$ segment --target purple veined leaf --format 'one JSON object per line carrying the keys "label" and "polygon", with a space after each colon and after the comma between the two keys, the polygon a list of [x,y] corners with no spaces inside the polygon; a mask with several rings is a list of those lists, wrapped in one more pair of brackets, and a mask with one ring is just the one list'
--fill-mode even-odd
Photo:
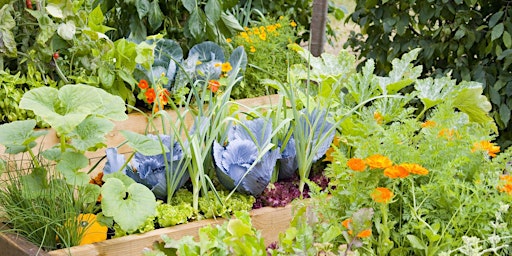
{"label": "purple veined leaf", "polygon": [[261,118],[256,119],[243,121],[242,124],[244,125],[234,125],[229,128],[228,133],[228,141],[239,140],[248,140],[253,141],[255,138],[259,148],[263,147],[266,143],[270,141],[272,132],[272,121]]}
{"label": "purple veined leaf", "polygon": [[[258,150],[255,144],[252,140],[247,140],[238,139],[229,142],[227,146],[222,146],[216,142],[214,143],[213,152],[218,179],[227,189],[231,190],[237,187],[237,191],[248,194],[255,195],[261,194],[265,188],[270,182],[271,178],[279,153],[277,150],[271,150],[263,155],[263,157],[255,165],[258,155]],[[250,168],[254,163],[254,166],[251,170]]]}
{"label": "purple veined leaf", "polygon": [[118,153],[118,149],[114,147],[115,148],[107,148],[106,151],[106,155],[107,161],[104,167],[103,172],[105,174],[109,174],[120,171],[123,173],[126,173],[126,166],[122,171],[121,168],[125,163],[125,156],[121,154]]}
{"label": "purple veined leaf", "polygon": [[[298,125],[302,125],[302,131],[305,133],[300,136],[295,134],[294,138],[312,138],[311,145],[319,145],[313,157],[312,161],[315,162],[323,156],[326,152],[330,146],[334,138],[335,133],[335,129],[332,129],[334,124],[328,121],[327,111],[325,110],[314,109],[310,113],[306,108],[300,111],[304,114],[300,115]],[[311,132],[313,133],[311,137]]]}
{"label": "purple veined leaf", "polygon": [[279,159],[279,167],[278,180],[283,180],[292,178],[294,173],[297,171],[298,167],[298,163],[296,157],[295,139],[294,139],[293,135],[292,135],[286,144],[284,149],[281,153],[281,155]]}

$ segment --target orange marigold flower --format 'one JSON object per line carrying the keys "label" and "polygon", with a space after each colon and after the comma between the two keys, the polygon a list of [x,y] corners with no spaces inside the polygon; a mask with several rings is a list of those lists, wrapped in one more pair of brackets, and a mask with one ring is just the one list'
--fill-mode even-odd
{"label": "orange marigold flower", "polygon": [[365,170],[366,169],[366,165],[364,161],[364,160],[357,158],[352,158],[347,161],[347,165],[351,170],[361,172]]}
{"label": "orange marigold flower", "polygon": [[145,93],[145,95],[146,99],[149,104],[153,103],[156,97],[156,94],[153,88],[149,88]]}
{"label": "orange marigold flower", "polygon": [[228,62],[226,62],[222,64],[221,69],[222,72],[226,73],[232,70],[232,67],[230,63]]}
{"label": "orange marigold flower", "polygon": [[421,175],[426,175],[430,172],[427,169],[418,164],[404,163],[403,163],[399,165],[407,170],[407,172],[414,174]]}
{"label": "orange marigold flower", "polygon": [[492,157],[496,157],[496,153],[499,153],[500,151],[500,147],[495,145],[492,143],[488,141],[482,141],[474,143],[473,147],[471,151],[474,152],[479,150],[483,150],[488,152],[488,155]]}
{"label": "orange marigold flower", "polygon": [[388,177],[391,178],[404,178],[408,176],[409,174],[409,172],[403,167],[399,165],[394,165],[396,166],[386,167],[383,174]]}
{"label": "orange marigold flower", "polygon": [[434,121],[428,120],[423,123],[421,125],[422,128],[434,127],[437,124]]}
{"label": "orange marigold flower", "polygon": [[379,188],[374,189],[370,195],[373,200],[378,203],[382,203],[386,204],[390,202],[393,196],[393,192],[387,188],[381,187],[377,187]]}
{"label": "orange marigold flower", "polygon": [[374,154],[376,155],[369,156],[369,157],[365,159],[366,164],[371,168],[374,169],[384,169],[393,165],[392,161],[388,158],[384,156],[379,154]]}
{"label": "orange marigold flower", "polygon": [[214,93],[216,93],[218,90],[220,86],[220,85],[219,81],[215,80],[210,80],[208,83],[208,89],[209,89]]}
{"label": "orange marigold flower", "polygon": [[145,79],[141,79],[138,84],[138,87],[143,90],[147,89],[149,87],[148,83]]}
{"label": "orange marigold flower", "polygon": [[382,113],[380,113],[377,111],[375,111],[374,114],[374,118],[378,124],[382,124],[383,120],[383,118],[381,114]]}
{"label": "orange marigold flower", "polygon": [[357,234],[357,237],[360,238],[366,238],[371,236],[372,235],[372,231],[371,229],[368,229],[364,230]]}

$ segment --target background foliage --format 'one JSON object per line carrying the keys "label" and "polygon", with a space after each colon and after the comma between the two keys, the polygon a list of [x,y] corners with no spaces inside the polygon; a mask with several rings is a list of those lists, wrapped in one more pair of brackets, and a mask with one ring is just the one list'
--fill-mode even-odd
{"label": "background foliage", "polygon": [[512,11],[509,1],[469,0],[459,0],[453,1],[439,0],[419,1],[399,0],[381,1],[375,0],[369,1],[357,0],[355,10],[349,18],[361,27],[361,33],[352,32],[350,38],[345,46],[349,46],[359,53],[360,58],[376,60],[376,73],[385,75],[391,68],[391,61],[412,49],[420,47],[424,50],[419,54],[416,64],[424,65],[423,76],[434,76],[450,73],[452,77],[458,80],[471,80],[483,83],[485,93],[491,100],[493,107],[492,114],[498,124],[500,131],[499,143],[505,146],[510,145],[512,138],[510,131],[512,127],[510,115],[512,107],[512,75],[511,71],[512,55],[512,22],[510,18]]}

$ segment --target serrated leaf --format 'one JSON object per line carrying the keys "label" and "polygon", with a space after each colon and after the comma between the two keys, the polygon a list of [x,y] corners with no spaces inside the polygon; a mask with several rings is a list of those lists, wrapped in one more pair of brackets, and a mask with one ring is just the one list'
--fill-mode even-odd
{"label": "serrated leaf", "polygon": [[161,143],[157,140],[154,140],[144,135],[130,131],[126,130],[122,130],[121,133],[128,141],[128,145],[138,152],[146,156],[151,156],[165,153],[162,151],[164,150],[166,154],[169,150],[166,146],[162,147]]}
{"label": "serrated leaf", "polygon": [[105,137],[114,127],[113,123],[106,119],[90,116],[77,126],[75,130],[68,135],[71,139],[71,145],[80,151],[95,151],[99,147],[104,146],[103,142],[106,140]]}
{"label": "serrated leaf", "polygon": [[36,120],[24,120],[22,121],[17,121],[0,125],[0,144],[6,146],[6,153],[13,154],[24,152],[33,147],[36,146],[35,140],[39,137],[47,134],[49,132],[45,130],[39,131],[34,131],[36,124]]}
{"label": "serrated leaf", "polygon": [[101,188],[101,193],[102,197],[101,206],[103,214],[108,217],[113,217],[114,221],[126,232],[134,232],[139,227],[144,224],[147,219],[152,216],[155,216],[157,203],[154,194],[144,185],[137,183],[132,183],[131,185],[127,186],[120,180],[116,178],[108,178]]}

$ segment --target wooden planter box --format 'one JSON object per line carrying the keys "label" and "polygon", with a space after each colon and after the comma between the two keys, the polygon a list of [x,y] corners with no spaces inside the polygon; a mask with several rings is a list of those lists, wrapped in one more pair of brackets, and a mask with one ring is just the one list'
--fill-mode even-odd
{"label": "wooden planter box", "polygon": [[[47,252],[39,250],[37,246],[14,234],[4,234],[0,233],[0,241],[1,255],[8,256],[49,255],[62,256],[67,255],[90,256],[115,256],[119,255],[128,256],[140,256],[145,248],[152,248],[152,244],[157,241],[161,241],[161,235],[165,234],[170,237],[176,239],[189,235],[197,238],[198,230],[203,227],[209,225],[221,224],[226,220],[220,218],[216,219],[208,219],[155,230],[142,234],[136,234],[108,240],[96,243]],[[253,226],[258,230],[260,230],[267,245],[278,240],[279,233],[283,232],[289,227],[292,216],[292,205],[287,205],[289,206],[276,208],[266,207],[260,209],[252,210],[250,214]]]}
{"label": "wooden planter box", "polygon": [[[82,256],[97,255],[141,255],[144,248],[151,248],[153,243],[161,240],[161,235],[165,234],[175,239],[188,235],[197,236],[198,230],[202,227],[213,224],[221,224],[225,219],[218,218],[198,221],[166,228],[159,229],[142,234],[138,234],[112,239],[97,243],[52,251],[48,252],[42,251],[36,246],[17,234],[0,233],[0,255],[14,256],[37,255],[78,255]],[[261,231],[267,245],[278,240],[278,235],[289,227],[292,216],[292,206],[276,208],[267,207],[251,211],[252,222],[254,227]],[[120,130],[129,130],[140,133],[144,133],[147,122],[146,117],[139,113],[129,114],[129,119],[121,122],[115,122],[115,127],[107,136],[106,145],[111,146],[116,146],[124,142],[124,137],[120,134]],[[278,95],[272,95],[255,98],[245,99],[237,101],[243,106],[252,107],[263,107],[278,103]],[[48,135],[39,139],[37,148],[46,149],[60,142],[51,128]],[[86,154],[90,160],[90,166],[94,165],[99,159],[105,155],[105,148],[97,151]],[[0,157],[7,159],[4,146],[0,146]],[[119,148],[119,153],[128,153],[131,149],[126,146]],[[103,169],[104,160],[91,175]],[[10,160],[17,161],[22,161],[21,157],[17,159],[11,157]],[[175,113],[169,112],[171,116],[175,118]],[[193,120],[188,119],[188,126]]]}

